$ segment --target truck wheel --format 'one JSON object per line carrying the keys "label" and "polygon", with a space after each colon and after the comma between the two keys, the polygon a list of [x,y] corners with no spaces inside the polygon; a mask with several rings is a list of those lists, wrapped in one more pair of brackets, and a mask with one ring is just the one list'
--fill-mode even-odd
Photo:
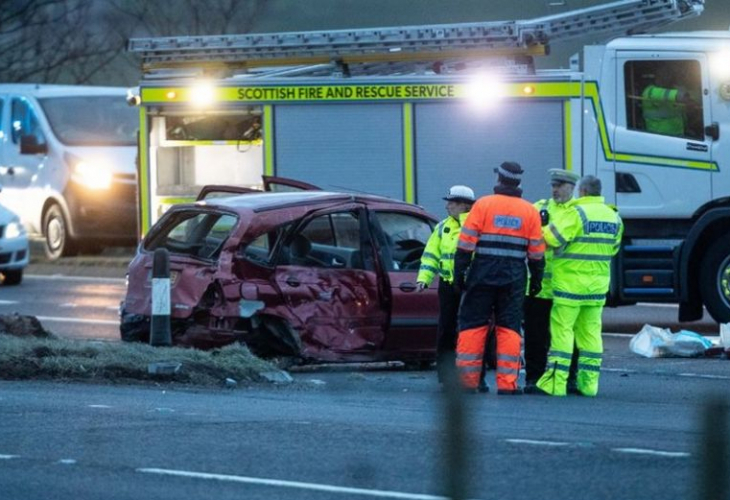
{"label": "truck wheel", "polygon": [[700,289],[703,302],[713,319],[720,323],[730,322],[730,239],[724,238],[714,243],[704,256],[700,274]]}
{"label": "truck wheel", "polygon": [[17,285],[22,282],[23,274],[23,269],[16,269],[18,270],[13,270],[3,271],[4,278],[3,285]]}
{"label": "truck wheel", "polygon": [[44,247],[47,260],[56,260],[63,256],[71,256],[77,253],[76,245],[71,238],[66,220],[60,207],[54,204],[49,207],[44,216],[43,221],[43,232],[45,239],[45,243]]}

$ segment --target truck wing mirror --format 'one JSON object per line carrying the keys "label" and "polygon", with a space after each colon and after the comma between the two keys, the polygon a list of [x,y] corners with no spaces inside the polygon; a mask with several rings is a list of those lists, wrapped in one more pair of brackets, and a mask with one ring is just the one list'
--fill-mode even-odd
{"label": "truck wing mirror", "polygon": [[38,143],[38,137],[34,135],[22,135],[20,138],[20,154],[26,155],[37,154],[45,154],[49,151],[46,143]]}
{"label": "truck wing mirror", "polygon": [[719,124],[716,122],[713,123],[705,127],[705,135],[711,137],[713,141],[715,141],[719,140],[720,134]]}

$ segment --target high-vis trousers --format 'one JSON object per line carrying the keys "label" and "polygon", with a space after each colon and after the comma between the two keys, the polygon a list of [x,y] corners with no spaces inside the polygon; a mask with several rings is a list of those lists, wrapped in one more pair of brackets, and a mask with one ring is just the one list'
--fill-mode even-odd
{"label": "high-vis trousers", "polygon": [[489,322],[494,312],[497,348],[496,379],[498,389],[507,390],[518,389],[517,382],[520,366],[521,337],[519,333],[524,295],[524,281],[510,284],[497,286],[482,285],[469,287],[464,295],[459,312],[459,333],[456,351],[456,364],[461,384],[465,389],[478,389],[487,339]]}
{"label": "high-vis trousers", "polygon": [[578,390],[585,396],[595,396],[598,391],[598,383],[603,351],[601,333],[602,324],[601,317],[603,305],[568,305],[554,302],[551,312],[551,343],[545,372],[536,385],[541,389],[554,396],[565,396],[567,383],[574,343],[577,347],[579,354],[578,361],[577,384]]}
{"label": "high-vis trousers", "polygon": [[[525,381],[527,385],[535,384],[544,373],[547,363],[547,355],[549,351],[551,339],[550,328],[550,319],[553,300],[526,296],[524,303],[524,341]],[[574,348],[568,381],[568,385],[575,385],[578,360],[578,350]]]}

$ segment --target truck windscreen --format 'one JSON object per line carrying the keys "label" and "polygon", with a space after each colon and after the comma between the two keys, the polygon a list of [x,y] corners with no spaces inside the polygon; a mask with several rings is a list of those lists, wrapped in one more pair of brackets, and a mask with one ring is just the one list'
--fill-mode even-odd
{"label": "truck windscreen", "polygon": [[128,106],[123,96],[117,95],[101,96],[49,97],[40,99],[53,131],[57,138],[63,143],[70,146],[91,146],[95,145],[114,146],[127,146],[136,144],[136,134],[139,124],[139,114],[138,109]]}

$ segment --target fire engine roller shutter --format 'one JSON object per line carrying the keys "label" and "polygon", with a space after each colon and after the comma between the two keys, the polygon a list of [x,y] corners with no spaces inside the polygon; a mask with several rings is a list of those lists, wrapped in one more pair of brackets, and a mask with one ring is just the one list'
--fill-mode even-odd
{"label": "fire engine roller shutter", "polygon": [[305,181],[326,189],[350,189],[354,191],[377,194],[400,199],[404,198],[402,130],[402,106],[394,104],[371,104],[358,104],[279,105],[275,107],[275,155],[276,175]]}
{"label": "fire engine roller shutter", "polygon": [[496,179],[493,169],[505,160],[518,161],[525,171],[522,184],[525,199],[532,202],[551,195],[547,169],[565,167],[563,140],[563,102],[532,101],[528,102],[501,102],[489,109],[476,109],[465,103],[425,103],[415,105],[416,127],[415,140],[417,172],[416,183],[417,202],[433,213],[444,215],[444,197],[449,185],[464,184],[473,188],[477,196],[491,194]]}

